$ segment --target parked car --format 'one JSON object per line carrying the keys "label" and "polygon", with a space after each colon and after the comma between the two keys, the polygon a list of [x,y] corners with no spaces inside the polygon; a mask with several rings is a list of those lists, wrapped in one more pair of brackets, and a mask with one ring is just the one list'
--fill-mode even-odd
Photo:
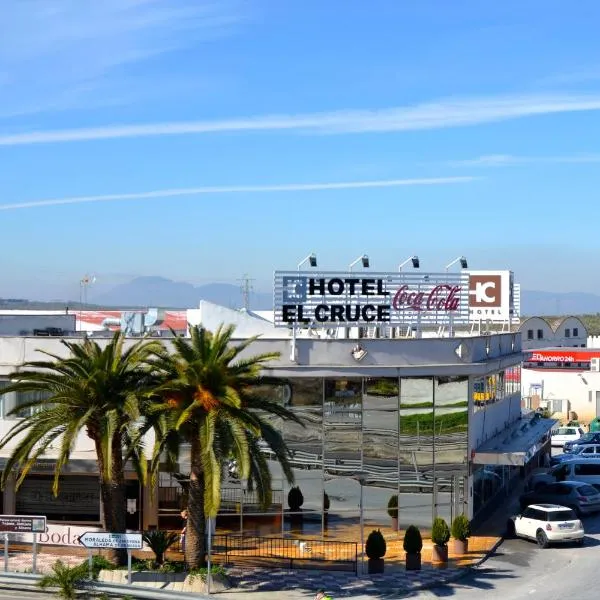
{"label": "parked car", "polygon": [[566,426],[562,427],[559,427],[551,432],[551,447],[564,447],[565,443],[575,441],[585,434],[584,430],[579,426]]}
{"label": "parked car", "polygon": [[594,487],[588,484],[575,481],[564,481],[543,486],[536,491],[531,491],[521,495],[519,499],[521,511],[531,505],[544,504],[557,504],[573,509],[578,517],[587,514],[600,511],[600,492]]}
{"label": "parked car", "polygon": [[600,444],[583,444],[581,445],[576,445],[571,453],[562,454],[557,456],[551,457],[550,462],[551,466],[553,466],[576,457],[587,458],[600,458]]}
{"label": "parked car", "polygon": [[507,533],[512,536],[520,537],[536,541],[541,548],[546,548],[553,543],[563,543],[574,542],[582,546],[585,538],[585,531],[582,523],[571,508],[553,504],[536,504],[528,507],[520,514],[511,518],[507,525]]}
{"label": "parked car", "polygon": [[600,458],[583,458],[576,456],[570,458],[555,466],[545,473],[536,473],[530,477],[527,483],[527,491],[531,490],[538,491],[542,486],[558,482],[567,481],[577,481],[589,484],[600,489]]}
{"label": "parked car", "polygon": [[569,453],[573,452],[576,447],[583,444],[600,444],[600,432],[588,432],[583,435],[578,439],[565,442],[563,448],[563,452]]}

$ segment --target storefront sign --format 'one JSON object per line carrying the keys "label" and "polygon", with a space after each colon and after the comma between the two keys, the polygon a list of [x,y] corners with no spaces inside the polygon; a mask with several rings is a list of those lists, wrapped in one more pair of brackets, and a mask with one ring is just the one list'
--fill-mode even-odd
{"label": "storefront sign", "polygon": [[32,516],[10,515],[0,515],[0,532],[9,533],[42,533],[46,532],[46,516]]}
{"label": "storefront sign", "polygon": [[359,276],[355,273],[276,272],[274,286],[274,325],[288,327],[293,324],[335,327],[384,324],[391,325],[418,323],[468,323],[468,275],[464,273],[377,273]]}

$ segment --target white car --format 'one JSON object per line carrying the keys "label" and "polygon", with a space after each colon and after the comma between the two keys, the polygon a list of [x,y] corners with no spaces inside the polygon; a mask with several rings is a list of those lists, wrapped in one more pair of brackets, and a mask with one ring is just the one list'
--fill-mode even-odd
{"label": "white car", "polygon": [[584,433],[584,430],[578,426],[566,426],[562,427],[559,427],[551,432],[551,447],[563,447],[566,442],[570,442],[578,440]]}
{"label": "white car", "polygon": [[584,543],[585,533],[582,522],[577,517],[573,510],[563,506],[552,504],[535,504],[528,507],[520,514],[510,519],[507,527],[508,534],[536,541],[541,548],[547,548],[550,544],[574,542],[580,545]]}

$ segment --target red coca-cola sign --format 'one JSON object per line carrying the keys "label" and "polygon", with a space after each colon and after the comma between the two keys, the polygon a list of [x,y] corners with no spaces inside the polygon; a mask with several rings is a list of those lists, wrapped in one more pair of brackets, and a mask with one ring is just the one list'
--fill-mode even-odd
{"label": "red coca-cola sign", "polygon": [[418,291],[410,290],[409,286],[405,285],[399,288],[394,296],[392,303],[393,310],[411,310],[419,312],[434,311],[454,312],[459,311],[460,305],[460,286],[444,284],[436,286],[429,291]]}

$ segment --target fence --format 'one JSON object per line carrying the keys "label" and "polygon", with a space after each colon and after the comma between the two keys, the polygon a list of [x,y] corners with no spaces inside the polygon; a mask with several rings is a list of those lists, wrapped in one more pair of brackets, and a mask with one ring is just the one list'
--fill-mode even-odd
{"label": "fence", "polygon": [[358,573],[358,544],[353,542],[342,542],[315,540],[299,540],[290,538],[249,536],[230,534],[216,534],[213,538],[211,555],[216,562],[223,562],[239,566],[267,566],[277,568],[296,568],[342,570]]}

